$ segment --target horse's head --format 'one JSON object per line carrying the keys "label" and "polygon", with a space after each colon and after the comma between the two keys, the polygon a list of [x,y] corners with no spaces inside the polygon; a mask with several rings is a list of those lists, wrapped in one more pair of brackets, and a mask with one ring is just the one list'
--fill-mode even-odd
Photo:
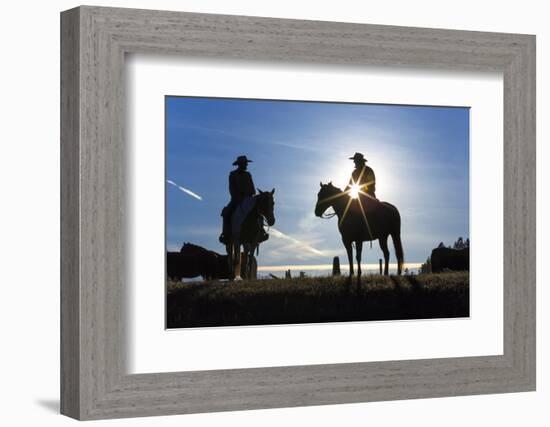
{"label": "horse's head", "polygon": [[275,224],[274,209],[274,195],[275,189],[268,191],[264,192],[258,189],[257,204],[258,213],[266,219],[268,226],[272,226]]}
{"label": "horse's head", "polygon": [[323,184],[321,181],[320,185],[320,189],[317,196],[317,202],[315,208],[315,216],[321,217],[328,208],[332,206],[335,199],[342,191],[336,187],[332,185],[332,181],[327,184]]}

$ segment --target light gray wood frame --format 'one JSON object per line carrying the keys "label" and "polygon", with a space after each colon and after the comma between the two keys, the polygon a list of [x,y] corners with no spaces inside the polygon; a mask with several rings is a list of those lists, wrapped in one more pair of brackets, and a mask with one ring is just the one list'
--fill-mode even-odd
{"label": "light gray wood frame", "polygon": [[[535,390],[535,36],[476,32],[157,11],[90,7],[84,6],[61,13],[61,413],[79,419],[95,419],[329,404],[475,394],[526,391]],[[504,72],[504,355],[437,359],[127,375],[125,368],[125,285],[126,269],[124,96],[124,67],[125,53],[165,53],[196,57],[235,58],[358,66],[365,64],[426,67],[455,70],[487,70]]]}

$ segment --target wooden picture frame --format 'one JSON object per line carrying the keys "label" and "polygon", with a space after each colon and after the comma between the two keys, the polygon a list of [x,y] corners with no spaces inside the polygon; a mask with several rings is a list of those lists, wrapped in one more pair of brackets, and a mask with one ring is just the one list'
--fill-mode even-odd
{"label": "wooden picture frame", "polygon": [[[82,6],[61,13],[61,413],[80,420],[299,406],[535,390],[535,37],[531,35],[493,33],[187,13]],[[486,70],[502,72],[504,81],[504,328],[503,355],[433,359],[128,375],[126,371],[125,278],[125,201],[124,59],[126,53],[165,53],[196,57],[236,58],[350,65],[412,66],[454,70]]]}

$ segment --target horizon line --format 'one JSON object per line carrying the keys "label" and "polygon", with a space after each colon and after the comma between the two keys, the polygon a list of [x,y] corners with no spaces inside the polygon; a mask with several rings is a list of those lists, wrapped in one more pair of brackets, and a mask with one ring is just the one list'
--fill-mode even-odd
{"label": "horizon line", "polygon": [[[258,271],[275,271],[298,270],[306,271],[317,270],[321,270],[332,269],[332,264],[298,264],[296,265],[271,265],[273,266],[266,265],[258,266]],[[371,269],[378,269],[380,264],[369,263],[361,263],[362,268]],[[419,268],[423,263],[404,263],[402,268]],[[349,270],[348,263],[339,265],[341,269]],[[397,263],[389,263],[389,268],[397,268]]]}

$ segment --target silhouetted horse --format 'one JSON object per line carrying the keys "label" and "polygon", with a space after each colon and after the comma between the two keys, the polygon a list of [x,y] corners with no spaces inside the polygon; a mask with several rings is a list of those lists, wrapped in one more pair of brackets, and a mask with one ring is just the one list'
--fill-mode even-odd
{"label": "silhouetted horse", "polygon": [[[241,275],[241,265],[244,261],[243,276],[246,278],[251,278],[253,265],[249,260],[254,259],[253,253],[258,247],[264,221],[270,226],[274,225],[275,221],[274,212],[274,194],[275,190],[264,192],[258,189],[259,193],[257,195],[247,198],[237,207],[232,216],[232,232],[231,243],[226,245],[229,265],[233,267],[233,278],[236,280],[242,280]],[[241,245],[245,256],[241,256]]]}
{"label": "silhouetted horse", "polygon": [[431,271],[435,273],[447,270],[458,271],[462,271],[469,270],[469,248],[459,249],[455,249],[443,247],[433,249],[431,255]]}
{"label": "silhouetted horse", "polygon": [[352,243],[355,242],[357,263],[358,283],[360,283],[361,269],[361,254],[363,241],[372,241],[378,239],[380,247],[384,255],[385,265],[384,274],[388,276],[389,254],[387,239],[391,235],[393,241],[397,259],[397,273],[401,274],[404,258],[400,234],[401,221],[399,212],[396,207],[386,202],[381,202],[376,199],[367,196],[356,199],[351,199],[349,194],[331,184],[320,184],[320,189],[314,215],[321,217],[328,208],[332,207],[338,219],[338,227],[341,234],[342,240],[347,252],[350,268],[350,281],[353,274],[353,252]]}
{"label": "silhouetted horse", "polygon": [[183,278],[192,278],[202,276],[203,279],[208,280],[219,278],[221,258],[219,254],[196,245],[185,243],[179,252],[167,252],[166,264],[167,266],[167,276],[174,280],[180,280]]}

